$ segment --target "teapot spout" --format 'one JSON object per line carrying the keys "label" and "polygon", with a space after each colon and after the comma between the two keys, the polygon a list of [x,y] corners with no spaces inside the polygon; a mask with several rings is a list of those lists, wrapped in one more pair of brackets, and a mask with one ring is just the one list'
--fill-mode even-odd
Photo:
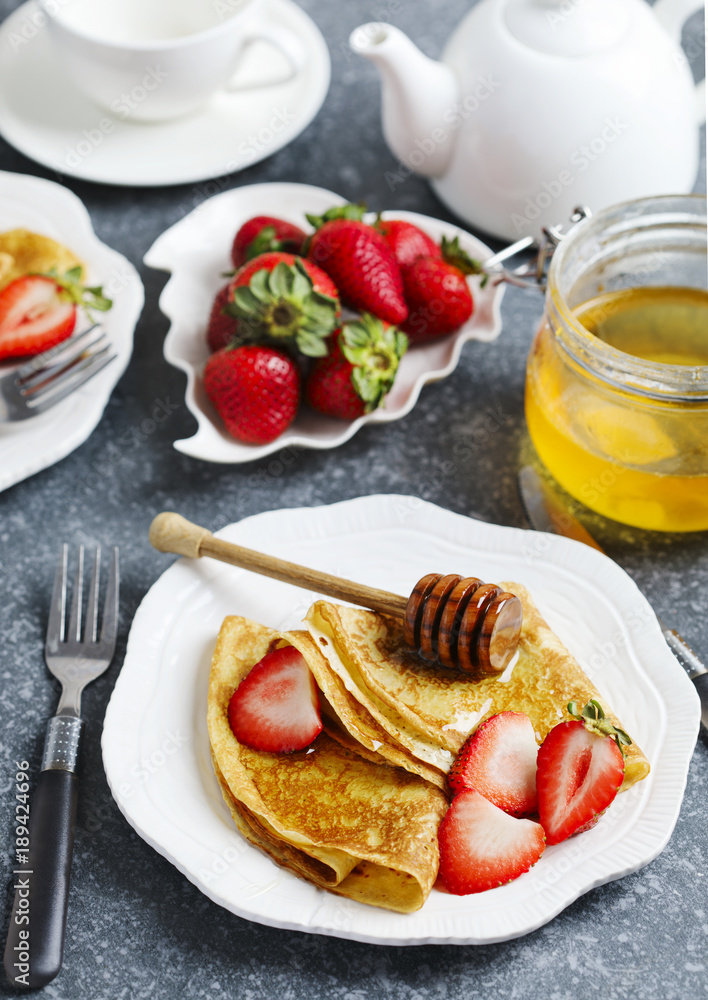
{"label": "teapot spout", "polygon": [[454,109],[458,99],[458,83],[450,67],[426,57],[401,30],[389,24],[372,22],[359,27],[352,32],[349,42],[353,51],[377,64],[382,77],[382,125],[387,144],[396,157],[416,172],[428,177],[438,177],[445,173],[452,154],[454,135],[450,123],[455,121]]}

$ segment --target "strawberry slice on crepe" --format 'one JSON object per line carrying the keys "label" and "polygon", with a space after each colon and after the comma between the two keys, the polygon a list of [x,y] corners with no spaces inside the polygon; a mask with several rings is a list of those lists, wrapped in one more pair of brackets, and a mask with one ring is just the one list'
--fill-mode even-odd
{"label": "strawberry slice on crepe", "polygon": [[490,717],[468,738],[459,753],[448,775],[448,783],[454,794],[473,787],[500,809],[514,815],[527,815],[534,812],[537,806],[536,773],[538,747],[532,723],[528,716],[522,713],[507,711]]}
{"label": "strawberry slice on crepe", "polygon": [[606,718],[598,701],[591,700],[579,714],[573,701],[567,707],[574,720],[557,724],[547,735],[538,752],[537,765],[537,782],[539,819],[545,831],[548,844],[556,844],[574,834],[590,828],[613,801],[623,781],[625,765],[622,746],[632,743],[626,733],[616,728]]}
{"label": "strawberry slice on crepe", "polygon": [[228,712],[229,721],[233,734],[240,743],[252,749],[273,752],[290,752],[307,748],[322,730],[316,685],[312,674],[302,654],[291,645],[268,652],[250,671],[236,689],[229,703]]}
{"label": "strawberry slice on crepe", "polygon": [[439,876],[444,887],[452,894],[463,895],[481,892],[510,882],[529,870],[540,858],[545,848],[544,829],[536,822],[511,816],[490,802],[475,789],[461,791],[453,800],[439,828],[440,865]]}

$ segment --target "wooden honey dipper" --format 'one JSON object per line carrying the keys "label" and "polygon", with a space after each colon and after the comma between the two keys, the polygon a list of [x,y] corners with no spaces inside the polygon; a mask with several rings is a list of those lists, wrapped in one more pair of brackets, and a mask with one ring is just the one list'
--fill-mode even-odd
{"label": "wooden honey dipper", "polygon": [[477,578],[452,575],[428,574],[418,581],[409,598],[360,584],[258,552],[217,538],[206,529],[192,523],[176,513],[164,512],[153,518],[149,533],[150,543],[158,550],[195,558],[206,556],[387,615],[403,619],[404,642],[428,661],[437,661],[447,668],[457,668],[476,680],[501,674],[516,652],[522,624],[522,608],[519,598]]}

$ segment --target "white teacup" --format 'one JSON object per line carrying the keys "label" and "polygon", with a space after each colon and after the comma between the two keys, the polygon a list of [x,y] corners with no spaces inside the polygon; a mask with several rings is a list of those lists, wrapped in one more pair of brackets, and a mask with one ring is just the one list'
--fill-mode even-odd
{"label": "white teacup", "polygon": [[261,9],[261,0],[39,0],[55,48],[74,84],[95,103],[119,117],[148,123],[174,119],[197,109],[219,90],[248,89],[231,83],[246,47],[258,38],[270,41],[286,56],[290,72],[263,79],[253,86],[261,87],[285,82],[299,71],[307,57],[299,37],[276,23],[267,23]]}

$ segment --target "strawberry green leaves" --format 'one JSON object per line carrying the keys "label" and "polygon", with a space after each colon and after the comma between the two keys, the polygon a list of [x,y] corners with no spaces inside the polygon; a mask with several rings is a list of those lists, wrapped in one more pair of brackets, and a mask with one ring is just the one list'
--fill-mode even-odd
{"label": "strawberry green leaves", "polygon": [[281,261],[270,270],[265,267],[254,272],[246,285],[234,283],[231,301],[225,306],[225,312],[239,319],[237,339],[243,342],[292,342],[299,352],[310,357],[326,356],[328,350],[326,340],[337,326],[339,313],[339,299],[317,290],[304,262],[296,258],[292,264]]}

